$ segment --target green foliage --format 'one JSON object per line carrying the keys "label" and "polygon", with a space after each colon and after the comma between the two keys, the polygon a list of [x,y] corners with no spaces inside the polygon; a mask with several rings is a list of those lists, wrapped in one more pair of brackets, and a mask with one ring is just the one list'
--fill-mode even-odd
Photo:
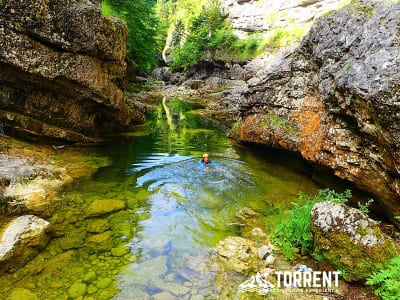
{"label": "green foliage", "polygon": [[156,38],[157,26],[158,24],[152,1],[140,0],[107,0],[101,2],[102,8],[102,14],[105,16],[116,15],[127,24],[128,36],[126,47],[127,47],[127,59],[135,64],[139,70],[145,71],[149,71],[157,64],[157,54],[158,44]]}
{"label": "green foliage", "polygon": [[365,14],[368,19],[375,15],[375,13],[373,5],[371,3],[367,4],[361,3],[363,2],[355,2],[350,8],[354,13],[361,14]]}
{"label": "green foliage", "polygon": [[311,210],[314,205],[319,202],[329,201],[339,203],[346,203],[351,197],[351,191],[347,190],[343,193],[338,193],[332,190],[327,189],[319,190],[319,193],[313,197],[301,194],[298,197],[298,203],[292,203],[293,208],[288,211],[286,218],[281,217],[280,224],[275,229],[272,235],[272,241],[277,245],[281,247],[283,253],[286,258],[292,260],[294,252],[294,248],[301,248],[305,251],[310,252],[313,248],[313,240],[311,230]]}
{"label": "green foliage", "polygon": [[351,61],[349,59],[346,63],[346,64],[343,68],[347,73],[351,65]]}
{"label": "green foliage", "polygon": [[114,16],[112,15],[116,16],[117,15],[116,12],[114,12],[112,8],[107,2],[103,1],[101,4],[101,13],[102,15],[107,17],[108,16]]}
{"label": "green foliage", "polygon": [[302,25],[298,25],[293,23],[290,27],[283,27],[274,29],[270,35],[263,40],[260,46],[263,49],[267,47],[272,48],[279,48],[284,47],[290,45],[293,41],[298,40],[308,33],[308,31],[311,26],[311,23],[306,24]]}
{"label": "green foliage", "polygon": [[230,25],[227,19],[227,15],[222,13],[218,2],[214,3],[206,7],[197,15],[191,18],[187,36],[182,46],[175,49],[172,55],[172,68],[177,69],[181,68],[185,69],[195,64],[204,58],[204,54],[206,50],[212,51],[214,55],[220,55],[226,60],[242,60],[254,56],[258,51],[261,39],[255,36],[252,36],[245,40],[241,40],[234,34]]}
{"label": "green foliage", "polygon": [[367,214],[371,211],[369,211],[369,207],[374,201],[373,199],[369,199],[365,204],[363,204],[359,202],[357,203],[358,205],[359,210]]}
{"label": "green foliage", "polygon": [[367,285],[376,285],[379,287],[375,291],[376,295],[383,299],[391,300],[395,300],[400,299],[400,254],[390,261],[386,268],[382,269],[379,271],[374,273],[366,282]]}

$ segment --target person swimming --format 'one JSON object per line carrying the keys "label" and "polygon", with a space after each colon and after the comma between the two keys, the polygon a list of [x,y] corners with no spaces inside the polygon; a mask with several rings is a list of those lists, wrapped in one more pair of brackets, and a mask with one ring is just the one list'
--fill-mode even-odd
{"label": "person swimming", "polygon": [[205,153],[204,152],[203,157],[201,161],[201,166],[202,164],[203,168],[207,169],[207,168],[212,166],[217,167],[217,165],[210,160],[209,161],[209,157],[207,153]]}
{"label": "person swimming", "polygon": [[203,157],[201,161],[201,163],[205,165],[205,166],[213,164],[211,163],[213,162],[209,160],[209,157],[207,153],[205,153],[204,152]]}

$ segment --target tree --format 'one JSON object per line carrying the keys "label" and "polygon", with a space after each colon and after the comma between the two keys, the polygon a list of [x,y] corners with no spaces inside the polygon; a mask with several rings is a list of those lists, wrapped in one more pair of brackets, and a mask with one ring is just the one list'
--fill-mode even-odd
{"label": "tree", "polygon": [[105,0],[104,2],[110,6],[117,16],[127,24],[128,31],[127,50],[127,59],[135,64],[140,71],[150,71],[157,63],[157,42],[156,38],[158,22],[154,10],[154,1],[138,0]]}

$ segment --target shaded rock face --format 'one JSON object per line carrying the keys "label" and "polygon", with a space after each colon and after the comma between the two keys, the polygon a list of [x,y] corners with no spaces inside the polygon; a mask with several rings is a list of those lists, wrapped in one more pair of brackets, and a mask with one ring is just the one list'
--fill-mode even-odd
{"label": "shaded rock face", "polygon": [[33,134],[48,136],[71,141],[88,141],[87,136],[94,137],[106,131],[126,128],[132,119],[126,108],[126,100],[122,90],[122,80],[126,67],[124,60],[126,55],[125,43],[127,35],[125,26],[118,18],[101,16],[99,1],[58,0],[46,2],[33,0],[19,1],[1,1],[0,6],[0,38],[2,42],[0,53],[0,120]]}
{"label": "shaded rock face", "polygon": [[314,255],[318,256],[319,260],[335,267],[340,270],[344,271],[346,281],[359,280],[364,279],[380,268],[384,267],[387,262],[396,255],[395,247],[392,241],[381,231],[376,222],[368,218],[368,216],[357,209],[349,207],[345,205],[331,202],[322,202],[314,205],[311,212],[311,230],[313,234],[315,249]]}
{"label": "shaded rock face", "polygon": [[360,188],[373,194],[389,217],[400,216],[400,135],[400,105],[398,101],[400,86],[399,26],[398,24],[400,3],[390,4],[383,2],[356,2],[337,12],[322,18],[313,25],[310,32],[294,52],[282,51],[276,55],[274,62],[247,83],[249,88],[240,99],[240,108],[242,120],[231,135],[241,141],[254,142],[298,152],[309,161],[330,167],[337,176],[353,182]]}
{"label": "shaded rock face", "polygon": [[26,215],[17,218],[10,222],[3,231],[0,238],[0,266],[6,270],[16,266],[16,262],[23,264],[37,255],[40,250],[46,246],[49,239],[49,234],[51,230],[51,224],[47,221],[32,215]]}

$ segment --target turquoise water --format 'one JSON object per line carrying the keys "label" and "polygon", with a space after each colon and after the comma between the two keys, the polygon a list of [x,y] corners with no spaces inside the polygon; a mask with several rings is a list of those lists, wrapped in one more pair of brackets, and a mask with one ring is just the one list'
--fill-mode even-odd
{"label": "turquoise water", "polygon": [[[168,293],[175,299],[219,299],[219,288],[212,273],[199,278],[198,274],[189,273],[188,265],[199,259],[196,264],[201,265],[205,251],[227,236],[241,234],[234,217],[240,208],[247,206],[259,212],[273,224],[277,219],[279,210],[289,206],[290,202],[295,201],[298,192],[313,193],[319,188],[304,171],[308,168],[297,162],[294,157],[263,149],[255,152],[241,145],[237,145],[226,137],[226,133],[212,127],[212,123],[196,116],[191,111],[200,107],[177,99],[165,99],[159,103],[146,124],[138,127],[136,131],[115,137],[112,143],[98,147],[81,149],[82,153],[106,158],[111,162],[89,178],[84,178],[60,194],[62,205],[57,204],[56,213],[49,218],[55,228],[55,236],[46,249],[28,264],[13,274],[3,274],[0,278],[0,296],[6,297],[16,287],[28,288],[41,299],[65,299],[81,295],[81,299],[147,299],[161,293]],[[111,199],[125,202],[127,208],[94,218],[86,218],[85,213],[88,206],[95,201]],[[218,168],[204,170],[199,163],[203,152],[209,153],[211,159],[218,164]]]}

